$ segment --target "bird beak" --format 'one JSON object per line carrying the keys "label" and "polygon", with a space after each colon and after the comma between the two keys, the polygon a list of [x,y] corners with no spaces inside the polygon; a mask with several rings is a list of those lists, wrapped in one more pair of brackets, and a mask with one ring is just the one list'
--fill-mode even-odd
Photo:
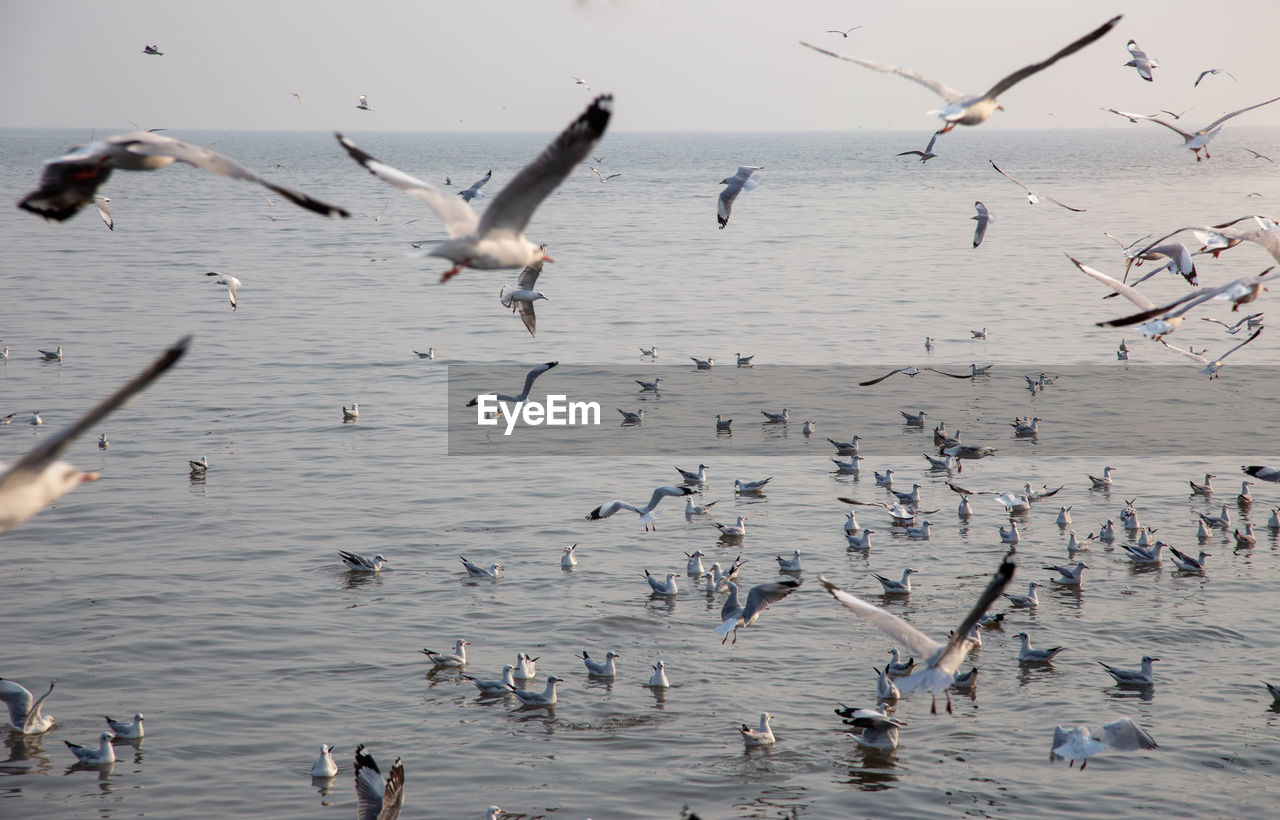
{"label": "bird beak", "polygon": [[542,260],[546,262],[554,262],[555,260],[551,257],[548,255],[544,253],[542,257]]}
{"label": "bird beak", "polygon": [[100,478],[100,474],[95,472],[96,473],[85,473],[79,478],[83,482],[89,482],[98,480]]}

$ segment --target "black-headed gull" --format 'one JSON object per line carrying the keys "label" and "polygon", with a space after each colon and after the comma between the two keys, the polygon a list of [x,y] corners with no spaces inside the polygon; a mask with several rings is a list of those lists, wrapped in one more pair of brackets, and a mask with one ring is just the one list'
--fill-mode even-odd
{"label": "black-headed gull", "polygon": [[1046,565],[1042,568],[1059,573],[1059,577],[1051,578],[1051,583],[1067,586],[1083,587],[1082,571],[1090,567],[1083,562],[1076,562],[1075,566],[1063,565]]}
{"label": "black-headed gull", "polygon": [[227,286],[229,299],[230,304],[234,312],[237,308],[237,290],[242,284],[240,280],[233,276],[210,271],[204,275],[219,277],[214,284]]}
{"label": "black-headed gull", "polygon": [[906,662],[901,661],[901,656],[897,647],[891,647],[888,651],[892,658],[891,661],[886,664],[885,669],[886,674],[893,677],[901,677],[909,675],[914,671],[915,663],[914,658],[908,658]]}
{"label": "black-headed gull", "polygon": [[65,744],[76,757],[80,764],[92,766],[101,766],[113,764],[116,758],[112,741],[115,737],[111,732],[104,731],[99,736],[99,747],[95,748],[83,746],[64,740]]}
{"label": "black-headed gull", "polygon": [[540,246],[524,237],[525,227],[540,204],[588,155],[605,130],[610,118],[612,95],[602,95],[552,141],[540,155],[518,172],[492,200],[482,216],[478,216],[469,204],[456,197],[448,197],[429,184],[380,162],[339,134],[338,140],[353,158],[380,179],[411,194],[425,203],[443,219],[450,238],[434,247],[427,255],[447,258],[455,265],[441,277],[444,282],[466,267],[485,269],[523,268],[539,260],[552,261]]}
{"label": "black-headed gull", "polygon": [[469,577],[485,577],[493,579],[499,578],[501,573],[504,569],[503,564],[493,563],[487,568],[473,563],[459,555],[459,559],[462,563]]}
{"label": "black-headed gull", "polygon": [[717,432],[731,432],[732,419],[723,419],[721,414],[717,414],[715,422]]}
{"label": "black-headed gull", "polygon": [[357,820],[397,820],[402,809],[405,797],[403,763],[397,756],[384,782],[373,756],[366,751],[364,744],[360,744],[355,751],[355,784],[357,799]]}
{"label": "black-headed gull", "polygon": [[599,179],[602,184],[607,182],[612,179],[624,175],[621,173],[611,173],[606,175],[601,173],[601,172],[593,166],[590,169]]}
{"label": "black-headed gull", "polygon": [[799,549],[793,551],[792,556],[788,558],[781,555],[776,556],[780,571],[788,573],[799,573],[802,569]]}
{"label": "black-headed gull", "polygon": [[1155,683],[1151,664],[1161,659],[1149,656],[1142,656],[1141,661],[1141,668],[1137,670],[1128,670],[1116,668],[1101,661],[1097,662],[1112,676],[1116,683],[1122,686],[1149,686]]}
{"label": "black-headed gull", "polygon": [[105,433],[101,433],[98,443],[98,447],[104,450],[109,448],[110,442]]}
{"label": "black-headed gull", "polygon": [[1024,631],[1012,636],[1020,639],[1021,643],[1018,656],[1020,662],[1037,663],[1050,661],[1063,650],[1064,646],[1058,646],[1046,649],[1036,649],[1031,647],[1028,633]]}
{"label": "black-headed gull", "polygon": [[379,573],[383,565],[388,562],[382,554],[377,554],[371,558],[363,555],[343,550],[337,550],[347,568],[354,571]]}
{"label": "black-headed gull", "polygon": [[21,685],[0,677],[0,701],[4,701],[8,710],[9,722],[12,730],[25,735],[37,735],[45,733],[54,727],[56,722],[53,716],[42,714],[42,706],[53,690],[57,679],[50,682],[48,689],[38,698],[34,698],[31,692]]}
{"label": "black-headed gull", "polygon": [[832,33],[841,35],[843,38],[847,39],[848,35],[853,31],[862,28],[861,24],[845,30],[826,30],[826,33]]}
{"label": "black-headed gull", "polygon": [[664,380],[660,377],[655,379],[652,381],[645,381],[638,379],[632,380],[640,386],[640,392],[651,392],[660,393],[660,383]]}
{"label": "black-headed gull", "polygon": [[342,408],[343,420],[344,422],[353,421],[357,421],[359,417],[359,404],[353,402],[353,405],[349,408],[344,405]]}
{"label": "black-headed gull", "polygon": [[1127,717],[1101,725],[1079,725],[1069,729],[1059,724],[1055,729],[1050,758],[1051,762],[1061,759],[1068,759],[1072,766],[1076,760],[1081,762],[1081,771],[1086,766],[1088,757],[1105,750],[1126,751],[1147,750],[1157,748],[1157,744],[1150,734]]}
{"label": "black-headed gull", "polygon": [[1038,607],[1038,598],[1035,590],[1044,586],[1038,582],[1030,582],[1028,585],[1028,593],[1024,595],[1012,593],[1003,593],[1003,597],[1007,598],[1013,606],[1032,608]]}
{"label": "black-headed gull", "polygon": [[263,179],[225,156],[202,147],[144,131],[139,131],[107,137],[90,143],[46,163],[41,176],[40,187],[26,195],[19,203],[20,208],[53,221],[63,221],[73,216],[83,207],[93,203],[96,191],[110,176],[113,170],[142,171],[159,169],[176,162],[182,162],[220,176],[258,183],[302,207],[330,217],[348,217],[347,211]]}
{"label": "black-headed gull", "polygon": [[845,708],[836,712],[844,718],[843,723],[863,730],[860,735],[854,735],[855,742],[866,748],[887,751],[897,749],[899,729],[908,725],[905,721],[885,715],[885,705],[881,703],[878,710]]}
{"label": "black-headed gull", "polygon": [[209,464],[206,456],[201,456],[200,460],[189,460],[189,470],[192,476],[202,476],[208,471]]}
{"label": "black-headed gull", "polygon": [[531,335],[536,335],[536,315],[533,303],[538,300],[550,300],[543,292],[534,289],[537,280],[542,271],[544,261],[538,260],[523,269],[514,288],[503,287],[500,291],[500,301],[503,306],[509,308],[520,317],[524,325]]}
{"label": "black-headed gull", "polygon": [[880,582],[886,595],[894,595],[909,594],[912,590],[910,582],[910,575],[916,573],[917,571],[909,567],[903,570],[902,579],[897,581],[877,573],[872,573],[875,578]]}
{"label": "black-headed gull", "polygon": [[417,357],[424,359],[435,359],[437,351],[434,347],[429,347],[427,352],[423,352],[413,351]]}
{"label": "black-headed gull", "polygon": [[714,631],[723,636],[722,645],[732,632],[734,644],[739,629],[748,627],[756,622],[765,609],[784,598],[800,586],[800,580],[788,579],[780,581],[763,583],[753,586],[747,594],[745,603],[739,603],[737,583],[728,582],[729,596],[722,608],[720,615],[722,622]]}
{"label": "black-headed gull", "polygon": [[164,52],[159,49],[158,45],[146,44],[148,45],[144,45],[143,53],[146,55],[163,56]]}
{"label": "black-headed gull", "polygon": [[591,92],[592,90],[591,86],[584,80],[570,74],[570,78],[577,84],[583,86],[586,91]]}
{"label": "black-headed gull", "polygon": [[[976,220],[975,232],[973,239],[973,247],[976,248],[980,245],[990,224],[995,221],[993,216],[985,205],[980,201],[975,201],[974,205],[977,212],[971,219]],[[984,327],[982,335],[975,335],[975,338],[986,338]]]}
{"label": "black-headed gull", "polygon": [[660,660],[652,666],[654,671],[649,680],[647,686],[655,688],[668,688],[671,686],[665,670],[665,662]]}
{"label": "black-headed gull", "polygon": [[[836,601],[872,626],[880,630],[921,657],[920,669],[897,681],[900,690],[906,694],[920,687],[934,695],[940,690],[946,692],[954,680],[956,672],[972,647],[968,634],[979,619],[998,598],[1012,578],[1015,570],[1014,554],[1010,553],[1004,557],[1000,566],[972,608],[953,631],[945,644],[935,641],[899,617],[843,591],[820,576],[820,581]],[[949,692],[946,698],[950,712]]]}
{"label": "black-headed gull", "polygon": [[582,659],[590,677],[616,678],[616,666],[615,659],[620,658],[620,654],[611,649],[606,652],[605,660],[602,662],[591,659],[587,651],[582,651]]}
{"label": "black-headed gull", "polygon": [[1045,60],[1024,67],[1002,79],[982,95],[971,95],[956,91],[945,84],[908,69],[845,56],[805,43],[800,44],[819,52],[882,73],[893,73],[923,85],[935,92],[947,102],[946,106],[930,113],[938,115],[946,123],[939,133],[946,133],[956,125],[976,126],[986,121],[995,110],[1003,110],[997,100],[998,96],[1021,81],[1049,67],[1061,59],[1096,41],[1112,29],[1123,16],[1118,15],[1096,29],[1069,44]]}
{"label": "black-headed gull", "polygon": [[562,569],[573,569],[579,564],[575,554],[577,545],[576,543],[563,548],[561,560],[561,565]]}
{"label": "black-headed gull", "polygon": [[462,198],[464,202],[470,202],[477,199],[481,199],[485,196],[479,191],[483,186],[490,181],[492,174],[492,168],[479,179],[467,188],[457,192],[457,195]]}
{"label": "black-headed gull", "polygon": [[[925,150],[911,150],[898,153],[895,156],[903,156],[910,155],[919,156],[921,164],[925,163],[938,155],[933,152],[934,145],[939,135],[935,132],[932,136]],[[926,336],[926,349],[930,348],[932,341]]]}
{"label": "black-headed gull", "polygon": [[61,361],[63,357],[63,351],[61,346],[57,346],[56,350],[51,351],[47,350],[39,349],[38,350],[44,360],[56,360]]}
{"label": "black-headed gull", "polygon": [[21,458],[11,466],[0,464],[0,533],[22,523],[82,483],[96,480],[100,475],[81,471],[71,464],[57,460],[77,438],[98,424],[102,419],[146,388],[178,361],[187,350],[191,336],[182,339],[121,388],[88,411],[71,426],[59,432]]}
{"label": "black-headed gull", "polygon": [[[558,365],[558,361],[550,361],[532,368],[526,375],[522,390],[518,395],[495,394],[498,401],[518,403],[526,400],[536,379]],[[467,407],[477,406],[479,400],[479,395],[468,402]]]}
{"label": "black-headed gull", "polygon": [[896,684],[890,677],[888,673],[887,667],[881,668],[873,667],[873,671],[877,673],[877,698],[879,701],[898,700],[901,696],[901,691]]}
{"label": "black-headed gull", "polygon": [[1159,342],[1169,349],[1203,366],[1199,373],[1208,376],[1210,381],[1219,378],[1223,365],[1223,360],[1230,355],[1256,339],[1262,332],[1261,327],[1245,340],[1214,359],[1210,360],[1206,356],[1199,354],[1170,345],[1161,338]]}
{"label": "black-headed gull", "polygon": [[502,678],[498,680],[484,680],[465,674],[460,677],[471,682],[479,691],[483,695],[501,694],[505,695],[514,684],[513,673],[515,667],[510,664],[505,664],[502,670]]}
{"label": "black-headed gull", "polygon": [[652,575],[646,568],[644,571],[647,583],[655,594],[662,595],[677,595],[679,591],[676,578],[680,577],[680,573],[666,573],[665,580],[660,581]]}
{"label": "black-headed gull", "polygon": [[313,765],[311,772],[312,777],[326,778],[335,777],[338,772],[338,767],[332,756],[334,748],[328,744],[322,744],[320,753]]}
{"label": "black-headed gull", "polygon": [[718,228],[723,229],[728,224],[733,204],[739,194],[744,190],[749,191],[757,187],[758,183],[750,178],[755,170],[764,170],[759,166],[740,166],[735,174],[722,180],[720,184],[725,185],[718,198],[717,211]]}
{"label": "black-headed gull", "polygon": [[1171,558],[1178,568],[1186,572],[1203,572],[1205,568],[1205,559],[1212,554],[1201,550],[1198,557],[1192,557],[1179,551],[1170,545],[1169,550],[1171,554]]}
{"label": "black-headed gull", "polygon": [[457,639],[452,653],[444,653],[425,648],[420,651],[427,656],[436,668],[459,668],[465,666],[467,662],[465,647],[471,644],[468,640]]}
{"label": "black-headed gull", "polygon": [[100,217],[109,230],[114,230],[114,223],[107,204],[111,201],[108,197],[100,195],[96,195],[95,200]]}
{"label": "black-headed gull", "polygon": [[508,688],[521,702],[523,707],[533,708],[555,706],[558,700],[556,686],[562,680],[554,675],[549,675],[544,691],[538,692],[519,689],[513,686]]}
{"label": "black-headed gull", "polygon": [[692,499],[686,499],[685,516],[705,515],[710,514],[712,505],[713,507],[720,500],[712,501],[706,504],[694,504]]}
{"label": "black-headed gull", "polygon": [[684,482],[696,484],[705,484],[707,481],[708,467],[704,464],[699,464],[697,471],[690,471],[675,467],[681,475]]}
{"label": "black-headed gull", "polygon": [[635,412],[622,410],[621,408],[616,408],[622,417],[621,425],[639,425],[643,423],[646,410],[642,408]]}
{"label": "black-headed gull", "polygon": [[1243,465],[1241,468],[1243,472],[1261,480],[1272,482],[1280,483],[1280,468],[1260,465]]}
{"label": "black-headed gull", "polygon": [[655,509],[663,498],[670,496],[681,497],[693,494],[694,490],[686,486],[677,486],[667,485],[655,489],[647,505],[641,508],[619,500],[612,501],[597,507],[585,517],[589,520],[599,520],[610,517],[624,509],[637,513],[646,530],[656,530],[654,519]]}
{"label": "black-headed gull", "polygon": [[743,723],[739,729],[745,745],[749,747],[771,745],[775,744],[775,737],[771,728],[770,723],[774,716],[767,711],[760,715],[759,729],[752,729]]}
{"label": "black-headed gull", "polygon": [[1160,67],[1158,62],[1148,56],[1138,45],[1135,40],[1131,39],[1125,45],[1132,58],[1122,65],[1126,67],[1134,67],[1142,79],[1148,82],[1153,82],[1153,69]]}
{"label": "black-headed gull", "polygon": [[1042,199],[1074,212],[1084,212],[1086,209],[1078,209],[1067,205],[1053,198],[1043,194],[1039,194],[1026,185],[998,167],[992,159],[988,161],[994,169],[1003,176],[1016,184],[1025,191],[1029,204],[1033,205],[1037,204]]}
{"label": "black-headed gull", "polygon": [[1150,121],[1161,125],[1175,132],[1184,139],[1183,147],[1193,151],[1198,163],[1202,158],[1199,152],[1204,151],[1204,159],[1211,158],[1208,149],[1208,144],[1220,131],[1226,121],[1241,114],[1277,101],[1280,97],[1276,97],[1266,101],[1231,112],[1219,118],[1208,125],[1194,132],[1188,132],[1157,118],[1151,118]]}
{"label": "black-headed gull", "polygon": [[789,409],[784,407],[780,413],[773,413],[766,411],[760,411],[765,418],[765,423],[789,423]]}
{"label": "black-headed gull", "polygon": [[365,95],[360,95],[358,103],[355,107],[360,110],[369,111],[375,110],[369,106],[367,96]]}
{"label": "black-headed gull", "polygon": [[696,369],[710,370],[714,365],[715,361],[714,357],[709,357],[706,359],[699,359],[695,357],[690,357],[695,363]]}
{"label": "black-headed gull", "polygon": [[734,492],[737,494],[757,494],[762,492],[767,484],[773,480],[773,475],[760,480],[748,480],[736,479],[734,483]]}
{"label": "black-headed gull", "polygon": [[117,737],[124,739],[139,739],[144,737],[144,715],[139,712],[134,715],[132,721],[118,721],[104,715],[104,719],[108,723],[110,731]]}
{"label": "black-headed gull", "polygon": [[973,374],[956,374],[950,373],[930,367],[921,367],[910,366],[895,369],[884,375],[870,380],[859,382],[859,386],[871,386],[887,379],[899,373],[903,373],[910,377],[913,377],[927,371],[954,378],[961,379],[969,379],[973,378]]}
{"label": "black-headed gull", "polygon": [[1212,68],[1201,71],[1194,82],[1192,87],[1197,87],[1204,78],[1209,75],[1213,75],[1224,74],[1234,80],[1237,80],[1232,74],[1224,69],[1218,68]]}

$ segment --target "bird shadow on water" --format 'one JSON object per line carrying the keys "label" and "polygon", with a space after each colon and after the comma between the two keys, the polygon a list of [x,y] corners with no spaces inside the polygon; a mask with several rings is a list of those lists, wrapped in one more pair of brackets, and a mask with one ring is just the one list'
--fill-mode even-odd
{"label": "bird shadow on water", "polygon": [[1154,685],[1147,685],[1138,686],[1112,686],[1105,693],[1108,698],[1118,702],[1131,701],[1136,699],[1146,703],[1152,702],[1154,698]]}
{"label": "bird shadow on water", "polygon": [[[48,773],[52,768],[52,762],[42,746],[44,735],[24,735],[17,732],[10,732],[4,743],[9,751],[9,757],[0,764],[0,772],[11,773]],[[15,765],[31,760],[35,765],[31,766]]]}

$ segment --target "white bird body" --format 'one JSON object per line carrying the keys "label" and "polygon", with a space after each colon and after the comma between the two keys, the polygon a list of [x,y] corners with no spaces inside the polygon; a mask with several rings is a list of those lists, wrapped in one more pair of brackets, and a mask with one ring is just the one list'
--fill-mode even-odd
{"label": "white bird body", "polygon": [[1015,545],[1019,543],[1020,539],[1020,534],[1016,521],[1011,521],[1008,528],[1001,526],[999,530],[1001,541],[1006,544]]}
{"label": "white bird body", "polygon": [[1059,577],[1051,578],[1051,583],[1056,583],[1065,586],[1070,586],[1083,587],[1082,571],[1089,566],[1083,562],[1078,562],[1073,566],[1063,565],[1045,566],[1045,568],[1059,573]]}
{"label": "white bird body", "polygon": [[655,489],[647,505],[643,507],[638,507],[619,500],[612,501],[599,506],[585,517],[589,520],[598,520],[610,517],[619,511],[625,509],[636,513],[644,525],[646,531],[657,529],[654,520],[655,510],[662,499],[669,496],[680,497],[692,495],[694,491],[691,487],[666,485]]}
{"label": "white bird body", "polygon": [[1118,669],[1100,661],[1098,662],[1113,678],[1118,685],[1147,686],[1154,684],[1154,678],[1152,668],[1152,663],[1160,659],[1149,656],[1143,656],[1141,660],[1141,668],[1137,670],[1130,670]]}
{"label": "white bird body", "polygon": [[1147,55],[1145,51],[1140,48],[1134,40],[1130,39],[1126,46],[1131,56],[1130,60],[1122,65],[1126,67],[1134,67],[1142,79],[1148,82],[1153,82],[1153,69],[1160,67],[1158,63]]}
{"label": "white bird body", "polygon": [[748,591],[745,603],[739,603],[737,583],[728,581],[728,597],[722,608],[720,615],[722,622],[715,630],[716,634],[724,635],[723,644],[732,632],[734,644],[739,629],[751,626],[770,605],[783,599],[801,585],[799,580],[788,579],[776,582],[767,582],[754,586]]}
{"label": "white bird body", "polygon": [[870,549],[871,545],[870,535],[877,531],[867,529],[862,531],[861,535],[856,535],[852,533],[846,533],[849,549],[865,551]]}
{"label": "white bird body", "polygon": [[705,515],[710,514],[712,506],[719,502],[715,500],[704,505],[700,504],[694,504],[691,498],[686,499],[685,515],[688,517],[699,515]]}
{"label": "white bird body", "polygon": [[9,723],[12,730],[24,735],[37,735],[45,733],[54,727],[56,722],[54,716],[42,714],[43,704],[52,692],[57,680],[51,681],[47,690],[38,698],[34,698],[31,692],[21,685],[0,677],[0,700],[4,701],[8,709]]}
{"label": "white bird body", "polygon": [[740,731],[745,745],[749,747],[775,744],[775,738],[770,725],[773,715],[765,711],[760,717],[759,729],[752,729],[745,724],[741,726]]}
{"label": "white bird body", "polygon": [[[849,511],[844,526],[844,530],[846,534],[853,534],[859,532],[861,528],[857,520],[854,511]],[[1280,517],[1280,512],[1276,514]],[[1280,523],[1280,519],[1278,519],[1278,523]]]}
{"label": "white bird body", "polygon": [[1131,720],[1124,718],[1104,725],[1079,725],[1071,729],[1058,725],[1055,730],[1050,760],[1067,759],[1073,765],[1076,760],[1081,761],[1081,771],[1086,766],[1088,757],[1110,748],[1117,751],[1147,750],[1157,748],[1157,743],[1148,733]]}
{"label": "white bird body", "polygon": [[543,268],[544,260],[537,260],[523,269],[514,288],[504,287],[500,289],[500,303],[519,316],[522,322],[531,335],[536,335],[537,318],[533,302],[550,299],[542,292],[534,288]]}
{"label": "white bird body", "polygon": [[1033,608],[1038,607],[1038,598],[1035,590],[1043,585],[1037,582],[1030,582],[1028,585],[1028,591],[1026,595],[1004,593],[1004,597],[1010,600],[1013,606]]}
{"label": "white bird body", "polygon": [[745,190],[750,191],[759,184],[750,178],[755,171],[764,169],[758,166],[740,166],[735,174],[722,180],[720,184],[725,185],[718,198],[717,211],[718,228],[723,229],[728,223],[734,202],[740,193]]}
{"label": "white bird body", "polygon": [[1201,550],[1198,557],[1194,558],[1170,546],[1169,549],[1171,558],[1179,569],[1188,572],[1203,572],[1205,568],[1205,559],[1212,554]]}
{"label": "white bird body", "polygon": [[877,699],[882,701],[889,700],[898,700],[901,696],[901,691],[894,681],[889,677],[887,667],[881,668],[873,668],[877,675]]}
{"label": "white bird body", "polygon": [[505,664],[502,670],[502,678],[495,680],[482,680],[466,674],[461,676],[469,681],[478,689],[481,694],[504,694],[508,692],[510,687],[514,686],[513,674],[515,667],[510,664]]}
{"label": "white bird body", "polygon": [[487,568],[473,563],[459,555],[459,559],[462,563],[469,577],[485,577],[493,579],[497,579],[504,568],[502,564],[494,563]]}
{"label": "white bird body", "polygon": [[780,555],[776,556],[780,572],[800,572],[802,569],[799,549],[793,551],[793,555],[787,559]]}
{"label": "white bird body", "polygon": [[578,561],[574,552],[576,548],[577,544],[564,547],[561,559],[561,565],[562,569],[573,569],[578,565]]}
{"label": "white bird body", "polygon": [[532,680],[536,678],[536,663],[538,658],[532,657],[520,651],[517,655],[517,662],[512,674],[514,680]]}
{"label": "white bird body", "polygon": [[881,582],[885,595],[890,595],[909,594],[912,590],[909,577],[917,571],[909,567],[904,569],[901,580],[897,581],[875,573],[872,574]]}
{"label": "white bird body", "polygon": [[551,261],[541,246],[526,239],[523,231],[538,206],[590,153],[609,122],[612,105],[611,94],[596,98],[583,114],[562,131],[540,155],[522,169],[491,201],[482,216],[460,197],[448,197],[429,184],[380,162],[340,135],[338,140],[354,159],[380,179],[411,194],[425,203],[443,219],[450,238],[434,247],[427,255],[450,259],[455,265],[441,277],[444,282],[465,267],[484,269],[523,268],[540,260]]}
{"label": "white bird body", "polygon": [[526,707],[540,707],[553,706],[558,702],[556,685],[562,680],[554,675],[550,675],[547,679],[546,688],[541,692],[535,692],[519,689],[513,686],[509,688]]}
{"label": "white bird body", "polygon": [[1109,489],[1113,483],[1113,479],[1112,475],[1116,468],[1109,466],[1104,467],[1103,475],[1099,477],[1088,475],[1094,488],[1105,489]]}
{"label": "white bird body", "polygon": [[714,523],[724,537],[740,537],[745,536],[746,530],[745,523],[748,516],[738,516],[736,525],[727,525]]}
{"label": "white bird body", "polygon": [[339,549],[339,554],[347,568],[354,571],[378,573],[388,560],[380,553],[370,558],[366,556]]}
{"label": "white bird body", "polygon": [[703,484],[707,483],[708,467],[704,464],[699,464],[697,471],[688,471],[678,467],[674,468],[680,473],[683,480],[688,483]]}
{"label": "white bird body", "polygon": [[859,435],[855,435],[847,442],[840,442],[829,438],[827,439],[836,449],[838,455],[858,455],[859,449],[859,443],[862,437]]}
{"label": "white bird body", "polygon": [[773,475],[761,480],[749,480],[735,479],[735,493],[741,494],[744,493],[760,493],[773,478]]}
{"label": "white bird body", "polygon": [[606,657],[604,662],[595,661],[589,657],[587,651],[582,651],[582,657],[589,676],[611,678],[616,677],[616,666],[615,659],[621,657],[620,654],[611,649],[606,653]]}
{"label": "white bird body", "polygon": [[832,463],[836,466],[837,472],[847,474],[860,474],[862,458],[855,455],[850,457],[848,461],[842,461],[837,458],[831,458]]}
{"label": "white bird body", "polygon": [[771,413],[767,411],[760,411],[765,418],[767,423],[789,423],[789,408],[784,408],[780,413]]}
{"label": "white bird body", "polygon": [[338,772],[338,767],[332,756],[333,748],[327,744],[322,744],[320,753],[313,766],[311,772],[312,777],[326,778],[335,777]]}
{"label": "white bird body", "polygon": [[1046,662],[1050,661],[1063,650],[1062,646],[1053,647],[1048,649],[1035,649],[1030,646],[1029,636],[1025,631],[1013,636],[1021,639],[1021,645],[1018,656],[1020,662]]}
{"label": "white bird body", "polygon": [[99,737],[99,745],[97,749],[82,746],[63,740],[70,750],[77,758],[80,764],[94,766],[99,766],[113,764],[116,759],[112,742],[115,736],[110,732],[102,732]]}
{"label": "white bird body", "polygon": [[664,581],[659,581],[651,575],[646,568],[645,573],[646,580],[655,594],[664,595],[674,595],[678,594],[678,587],[675,579],[681,576],[677,573],[667,573]]}
{"label": "white bird body", "polygon": [[1070,513],[1071,506],[1062,506],[1055,522],[1060,526],[1067,526],[1072,523],[1072,519]]}
{"label": "white bird body", "polygon": [[1276,97],[1269,100],[1228,113],[1195,132],[1188,132],[1153,116],[1150,121],[1161,125],[1175,132],[1184,139],[1183,147],[1193,151],[1197,162],[1201,161],[1200,151],[1204,151],[1204,159],[1209,159],[1208,144],[1222,129],[1223,125],[1227,120],[1251,110],[1276,102],[1280,97]]}
{"label": "white bird body", "polygon": [[432,663],[437,668],[459,668],[465,666],[467,661],[465,646],[471,645],[469,641],[460,639],[456,641],[453,653],[442,653],[425,648],[420,650]]}
{"label": "white bird body", "polygon": [[695,357],[690,357],[691,360],[695,362],[696,369],[710,370],[714,365],[715,361],[714,357],[709,357],[706,359],[699,359]]}
{"label": "white bird body", "polygon": [[357,820],[396,820],[400,815],[405,799],[403,763],[397,756],[384,782],[373,756],[365,750],[364,744],[360,744],[355,751],[355,784],[357,799]]}
{"label": "white bird body", "polygon": [[117,721],[108,716],[103,716],[114,736],[124,739],[140,739],[144,737],[144,715],[140,712],[135,714],[131,721]]}
{"label": "white bird body", "polygon": [[354,402],[351,407],[342,406],[343,420],[346,421],[351,421],[358,420],[359,416],[359,404]]}
{"label": "white bird body", "polygon": [[215,280],[215,284],[227,286],[229,299],[230,304],[234,312],[237,308],[237,290],[242,284],[240,280],[234,276],[212,272],[207,272],[205,276],[214,276],[221,277]]}
{"label": "white bird body", "polygon": [[665,671],[665,662],[660,660],[652,667],[654,671],[649,680],[647,685],[654,688],[669,688],[671,685]]}

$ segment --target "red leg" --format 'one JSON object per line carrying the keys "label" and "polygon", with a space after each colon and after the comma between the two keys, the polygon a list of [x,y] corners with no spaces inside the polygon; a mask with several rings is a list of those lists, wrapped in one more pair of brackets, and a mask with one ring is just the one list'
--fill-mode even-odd
{"label": "red leg", "polygon": [[454,276],[460,272],[471,263],[469,258],[456,263],[454,266],[443,274],[441,279],[441,283],[447,282]]}

